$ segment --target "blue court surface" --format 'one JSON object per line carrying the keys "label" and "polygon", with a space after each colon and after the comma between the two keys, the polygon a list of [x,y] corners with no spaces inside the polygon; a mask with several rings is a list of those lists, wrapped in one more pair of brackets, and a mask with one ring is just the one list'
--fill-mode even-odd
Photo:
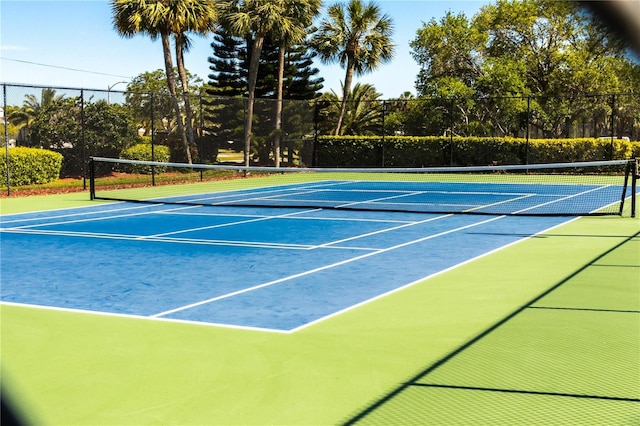
{"label": "blue court surface", "polygon": [[[2,302],[65,309],[284,332],[292,332],[532,236],[571,220],[567,217],[542,216],[474,215],[384,211],[355,211],[293,207],[286,208],[152,204],[119,202],[72,209],[1,216],[2,282],[0,297]],[[315,183],[264,190],[212,194],[213,200],[247,198],[265,200],[319,197],[343,203],[383,203],[396,196],[409,203],[426,198],[413,187],[390,187],[387,194],[368,193],[366,184]],[[527,209],[536,208],[530,201],[537,198],[539,205],[549,206],[550,194],[564,202],[586,191],[602,190],[582,187],[577,192],[556,186],[543,188],[538,196],[523,197],[524,189],[511,187],[496,196],[495,188],[473,188],[481,201],[470,202],[470,209],[527,198]],[[470,187],[457,187],[458,202],[469,199]],[[338,185],[347,192],[334,191]],[[618,187],[611,199],[620,194]],[[451,195],[441,195],[451,202]]]}
{"label": "blue court surface", "polygon": [[595,184],[579,184],[468,182],[352,181],[325,181],[273,186],[242,191],[230,191],[196,196],[162,197],[163,201],[175,203],[196,203],[218,205],[247,205],[277,207],[307,207],[396,211],[431,213],[456,213],[469,212],[489,214],[548,215],[564,214],[585,215],[603,208],[616,212],[616,205],[620,202],[622,190],[621,185]]}

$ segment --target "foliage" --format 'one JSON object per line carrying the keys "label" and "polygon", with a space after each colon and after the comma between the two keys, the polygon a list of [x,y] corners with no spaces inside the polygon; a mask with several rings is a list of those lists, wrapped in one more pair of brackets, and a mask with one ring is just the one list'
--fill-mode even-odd
{"label": "foliage", "polygon": [[[151,135],[152,116],[154,119],[154,126],[155,130],[165,130],[161,119],[166,118],[171,121],[175,122],[171,97],[167,85],[166,74],[163,70],[159,69],[151,72],[145,72],[135,77],[127,86],[126,99],[126,103],[132,110],[132,114],[139,126],[143,127],[147,135]],[[199,88],[202,84],[202,80],[195,76],[187,72],[187,77],[189,81],[189,86],[193,88]],[[181,88],[177,88],[177,93],[181,98],[183,93]],[[192,102],[197,108],[199,106],[197,99],[193,99]],[[177,69],[175,74],[177,77]]]}
{"label": "foliage", "polygon": [[[372,85],[357,83],[349,94],[346,104],[346,108],[343,121],[341,128],[341,135],[377,135],[382,127],[382,119],[383,103],[380,98],[381,96]],[[325,129],[331,128],[335,129],[340,110],[341,102],[339,98],[335,93],[322,95],[322,104],[324,108],[322,112],[323,117],[322,124]]]}
{"label": "foliage", "polygon": [[214,54],[208,58],[209,66],[211,72],[206,90],[207,94],[215,97],[220,96],[231,97],[240,96],[244,93],[246,86],[246,80],[242,78],[241,72],[242,64],[239,54],[244,41],[243,38],[234,36],[228,31],[222,28],[215,31],[211,45]]}
{"label": "foliage", "polygon": [[391,39],[393,31],[392,20],[388,15],[382,14],[379,6],[372,2],[365,4],[360,0],[351,0],[346,5],[337,3],[329,7],[326,19],[322,20],[318,30],[311,40],[311,45],[318,53],[321,60],[326,63],[338,62],[345,70],[345,77],[343,86],[342,101],[334,134],[339,135],[346,110],[347,99],[351,89],[352,80],[354,75],[361,75],[375,70],[383,63],[390,61],[394,54],[394,46]]}
{"label": "foliage", "polygon": [[[270,161],[271,146],[277,135],[288,136],[302,132],[300,123],[310,123],[309,119],[296,123],[295,117],[308,111],[307,103],[293,100],[313,99],[319,96],[323,80],[316,77],[319,71],[312,67],[313,52],[305,45],[289,45],[285,59],[283,81],[283,113],[281,117],[281,129],[275,130],[275,117],[277,113],[277,103],[269,99],[276,99],[279,47],[271,35],[267,35],[264,40],[258,71],[255,93],[256,100],[254,104],[255,112],[252,123],[251,157],[264,164]],[[225,27],[218,29],[212,43],[213,55],[208,59],[212,73],[209,77],[209,83],[206,87],[207,96],[203,97],[205,108],[205,126],[207,133],[212,139],[210,143],[222,148],[228,147],[238,151],[243,151],[244,114],[247,105],[241,97],[245,94],[248,86],[249,59],[248,53],[251,49],[253,41],[252,37],[234,37]],[[296,105],[302,106],[302,110],[296,110]]]}
{"label": "foliage", "polygon": [[[417,31],[415,39],[411,43],[412,53],[421,68],[416,85],[421,98],[463,98],[474,99],[465,107],[458,103],[457,121],[465,128],[451,129],[455,134],[468,134],[469,129],[480,133],[489,126],[506,135],[514,135],[523,130],[527,123],[523,116],[529,107],[534,112],[529,122],[546,137],[566,136],[567,124],[580,122],[586,115],[601,111],[600,120],[595,126],[606,127],[610,103],[606,96],[588,99],[585,95],[604,93],[636,93],[640,91],[640,65],[626,56],[625,46],[603,29],[601,25],[581,10],[578,3],[541,0],[499,0],[494,4],[485,5],[471,20],[462,14],[448,13],[438,21],[432,19]],[[632,127],[631,121],[637,121],[637,116],[620,114],[621,126]],[[535,100],[528,106],[522,99],[530,96]],[[491,97],[489,102],[477,102]]]}
{"label": "foliage", "polygon": [[22,107],[12,113],[8,113],[9,119],[15,124],[19,126],[29,126],[31,122],[40,111],[50,105],[60,101],[64,98],[64,95],[57,95],[55,89],[49,88],[44,88],[41,92],[41,96],[39,100],[34,94],[26,94]]}
{"label": "foliage", "polygon": [[[170,151],[168,147],[163,145],[157,145],[153,146],[149,143],[140,143],[124,149],[120,154],[120,158],[131,160],[166,162],[170,162]],[[144,165],[123,165],[126,172],[133,173],[151,174],[152,170],[157,173],[161,173],[167,170],[165,167]]]}
{"label": "foliage", "polygon": [[247,105],[245,117],[243,137],[245,158],[245,165],[249,165],[252,140],[252,129],[260,58],[265,38],[274,31],[285,32],[298,26],[294,18],[287,14],[288,7],[287,0],[235,0],[227,3],[222,7],[221,20],[222,24],[232,35],[244,37],[251,41],[248,55],[249,61],[247,84]]}
{"label": "foliage", "polygon": [[9,120],[5,121],[4,118],[0,118],[0,134],[2,134],[2,142],[0,142],[0,146],[5,147],[5,133],[7,133],[10,140],[16,138],[20,132],[20,129],[26,126],[26,116],[21,108],[11,105],[7,105],[4,113]]}
{"label": "foliage", "polygon": [[[23,147],[15,147],[8,150],[9,155],[10,175],[10,185],[18,185],[41,184],[52,182],[59,178],[62,165],[62,155],[56,152],[42,149]],[[7,164],[5,156],[0,156],[0,174],[6,178],[7,173]]]}
{"label": "foliage", "polygon": [[[156,1],[142,0],[138,1],[120,0],[111,0],[114,27],[122,37],[132,37],[139,33],[145,33],[153,39],[161,38],[165,68],[167,86],[169,90],[173,108],[175,121],[181,138],[187,162],[192,163],[190,146],[193,142],[194,136],[192,126],[192,112],[188,95],[188,83],[183,59],[184,51],[189,48],[189,40],[186,33],[190,31],[200,34],[204,34],[212,30],[217,23],[217,8],[214,3],[208,0]],[[182,102],[184,102],[188,133],[185,129],[177,93],[173,62],[170,46],[170,39],[172,35],[174,39],[179,78],[183,92]]]}
{"label": "foliage", "polygon": [[64,153],[62,176],[77,176],[82,175],[85,169],[85,161],[91,156],[117,157],[122,149],[137,141],[137,129],[129,109],[125,106],[117,104],[108,104],[105,100],[100,100],[94,103],[87,102],[80,98],[67,98],[52,104],[43,109],[34,120],[30,129],[32,147],[36,146]]}
{"label": "foliage", "polygon": [[392,136],[383,138],[362,136],[346,137],[322,137],[318,139],[317,156],[317,167],[425,167],[449,165],[465,166],[480,165],[532,164],[570,162],[596,161],[631,158],[634,152],[638,152],[637,143],[618,139],[610,140],[590,138],[562,139],[531,139],[527,145],[527,139],[517,138],[475,137],[416,137]]}

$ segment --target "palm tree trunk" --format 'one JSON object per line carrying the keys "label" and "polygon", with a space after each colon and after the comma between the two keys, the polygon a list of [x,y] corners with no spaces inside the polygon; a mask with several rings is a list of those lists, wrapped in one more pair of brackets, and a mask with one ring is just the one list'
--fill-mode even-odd
{"label": "palm tree trunk", "polygon": [[247,112],[245,117],[244,136],[245,151],[244,156],[245,166],[249,166],[250,160],[252,125],[255,96],[255,89],[257,81],[258,68],[259,64],[259,59],[261,52],[264,39],[264,36],[257,35],[252,45],[248,81],[248,103]]}
{"label": "palm tree trunk", "polygon": [[185,150],[187,161],[190,165],[192,162],[190,150],[182,120],[179,103],[176,92],[176,87],[171,53],[169,33],[162,33],[161,37],[164,55],[165,69],[167,77],[167,83],[171,96],[177,123],[179,133]]}
{"label": "palm tree trunk", "polygon": [[279,50],[278,72],[277,89],[277,98],[275,118],[274,156],[275,167],[280,167],[280,158],[281,146],[282,130],[281,132],[282,124],[283,96],[284,64],[285,66],[285,49],[284,45],[280,45]]}
{"label": "palm tree trunk", "polygon": [[347,102],[353,78],[354,70],[354,66],[351,58],[348,58],[345,77],[341,106],[337,124],[335,132],[335,136],[340,135],[341,128],[347,105]]}
{"label": "palm tree trunk", "polygon": [[188,141],[191,147],[194,144],[193,116],[190,103],[188,84],[184,62],[184,49],[185,41],[183,35],[176,35],[175,42],[176,60],[181,83],[183,100],[184,101],[186,117],[186,128]]}

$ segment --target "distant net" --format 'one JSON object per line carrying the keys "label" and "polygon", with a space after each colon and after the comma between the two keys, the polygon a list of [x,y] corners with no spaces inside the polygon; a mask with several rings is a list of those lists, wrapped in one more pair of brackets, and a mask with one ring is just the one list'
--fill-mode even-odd
{"label": "distant net", "polygon": [[245,207],[360,210],[425,213],[550,216],[622,215],[626,204],[634,216],[637,167],[635,160],[506,166],[346,169],[253,167],[151,162],[93,157],[91,164],[91,199],[172,204]]}

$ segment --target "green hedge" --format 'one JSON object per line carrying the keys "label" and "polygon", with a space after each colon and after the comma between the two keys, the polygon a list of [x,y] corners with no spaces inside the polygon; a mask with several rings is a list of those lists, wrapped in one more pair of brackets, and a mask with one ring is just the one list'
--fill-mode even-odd
{"label": "green hedge", "polygon": [[631,142],[632,148],[632,153],[631,157],[633,158],[640,159],[640,141],[634,141],[636,142]]}
{"label": "green hedge", "polygon": [[[63,157],[60,153],[42,149],[22,147],[16,147],[8,149],[9,157],[10,185],[16,186],[34,184],[45,184],[59,179]],[[0,156],[0,172],[4,185],[6,185],[7,166],[6,161],[6,156],[3,152]]]}
{"label": "green hedge", "polygon": [[614,141],[591,138],[565,139],[530,139],[528,143],[523,138],[466,137],[385,137],[384,141],[377,137],[320,137],[316,149],[317,167],[423,167],[449,165],[463,166],[482,165],[528,164],[608,160],[615,159],[625,159],[640,155],[640,143],[621,140]]}
{"label": "green hedge", "polygon": [[[149,161],[166,162],[170,162],[170,151],[169,147],[162,145],[155,145],[153,148],[153,159],[152,156],[152,144],[140,143],[123,150],[119,157],[123,159]],[[124,165],[124,171],[130,173],[152,174],[152,166],[134,165]],[[166,171],[166,169],[162,167],[155,167],[155,172],[160,173]]]}

